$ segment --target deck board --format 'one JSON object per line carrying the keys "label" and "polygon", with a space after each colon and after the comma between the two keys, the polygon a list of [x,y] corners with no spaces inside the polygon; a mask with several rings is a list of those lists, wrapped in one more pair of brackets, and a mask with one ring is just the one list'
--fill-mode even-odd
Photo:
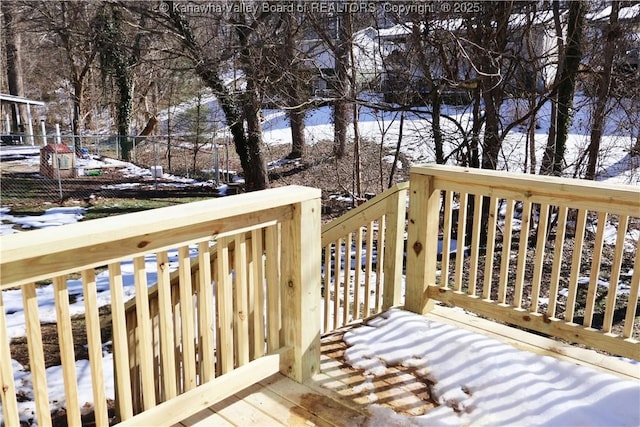
{"label": "deck board", "polygon": [[[346,346],[342,335],[356,324],[324,336],[322,340],[320,373],[304,384],[299,384],[281,374],[276,374],[249,387],[241,392],[182,421],[178,426],[246,426],[250,425],[271,426],[297,426],[346,427],[366,425],[369,415],[367,407],[372,404],[387,407],[399,414],[410,416],[420,416],[437,406],[431,398],[429,378],[421,377],[414,369],[400,366],[388,366],[385,375],[372,377],[349,366],[343,357]],[[638,379],[637,368],[608,356],[567,345],[456,311],[439,307],[425,317],[493,337],[521,349],[547,355],[599,369],[624,377]]]}

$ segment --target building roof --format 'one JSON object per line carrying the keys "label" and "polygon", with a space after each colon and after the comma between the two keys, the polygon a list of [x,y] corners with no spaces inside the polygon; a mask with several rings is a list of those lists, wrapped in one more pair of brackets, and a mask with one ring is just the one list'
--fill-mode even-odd
{"label": "building roof", "polygon": [[5,94],[0,94],[0,103],[13,103],[20,104],[33,105],[44,106],[45,104],[43,101],[33,100],[23,97]]}

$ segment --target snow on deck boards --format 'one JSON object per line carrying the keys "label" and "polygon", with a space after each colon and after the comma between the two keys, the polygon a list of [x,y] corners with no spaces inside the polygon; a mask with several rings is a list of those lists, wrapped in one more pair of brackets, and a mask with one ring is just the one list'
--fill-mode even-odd
{"label": "snow on deck boards", "polygon": [[[493,375],[485,390],[477,388],[472,379],[461,380],[453,397],[450,390],[446,393],[449,397],[443,404],[441,385],[449,380],[445,377],[438,378],[436,368],[439,356],[433,352],[432,372],[422,370],[401,357],[394,363],[386,363],[384,371],[367,370],[354,368],[345,353],[375,336],[378,340],[370,342],[377,354],[369,359],[375,362],[384,359],[384,347],[398,350],[398,342],[385,340],[390,336],[387,328],[382,340],[370,332],[393,319],[405,321],[402,327],[393,324],[392,335],[420,337],[422,332],[415,327],[423,321],[434,322],[439,335],[430,338],[438,348],[442,347],[447,354],[446,360],[458,358],[464,351],[451,352],[441,341],[450,339],[448,331],[452,326],[465,347],[464,335],[475,331],[476,340],[495,354],[487,360],[482,350],[468,349],[489,364],[501,358],[522,362],[526,360],[545,367],[545,371],[533,376],[523,375],[523,389],[529,380],[531,397],[546,387],[550,387],[553,402],[539,396],[529,402],[530,410],[543,413],[553,405],[557,418],[541,420],[541,425],[553,425],[554,420],[576,419],[564,425],[590,425],[589,418],[596,412],[606,412],[605,417],[618,425],[635,425],[637,408],[627,405],[640,391],[638,384],[639,365],[567,345],[443,307],[437,307],[425,317],[399,311],[389,312],[365,322],[345,327],[322,337],[320,373],[304,384],[299,384],[281,374],[277,374],[184,420],[176,426],[233,425],[237,426],[256,425],[365,426],[388,425],[433,425],[432,420],[439,419],[445,425],[482,425],[494,412],[501,417],[507,409],[512,422],[522,416],[532,418],[516,407],[510,408],[509,402],[514,392],[504,394],[503,386],[513,385],[509,377],[520,371],[517,363],[511,367],[500,362],[504,375]],[[593,396],[573,383],[587,381],[589,377],[607,379],[595,383],[602,385],[596,402],[588,402]],[[494,407],[482,397],[487,392],[500,395],[502,406]],[[417,360],[420,351],[418,346],[401,346],[400,350]],[[475,364],[471,357],[463,369],[448,370],[447,377],[458,376]],[[484,404],[486,413],[479,420],[474,417]],[[515,354],[523,349],[527,355]],[[561,367],[556,373],[555,362]],[[473,398],[485,400],[473,403]],[[565,389],[567,381],[573,386]],[[512,344],[507,349],[502,343]],[[553,359],[542,355],[555,355]],[[363,355],[365,362],[370,355]],[[481,378],[472,372],[472,377]]]}

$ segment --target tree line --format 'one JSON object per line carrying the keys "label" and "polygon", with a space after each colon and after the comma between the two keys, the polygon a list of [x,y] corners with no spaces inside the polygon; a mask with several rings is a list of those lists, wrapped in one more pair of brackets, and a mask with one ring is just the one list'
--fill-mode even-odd
{"label": "tree line", "polygon": [[[334,133],[332,154],[339,160],[353,146],[356,175],[359,169],[359,110],[364,107],[399,114],[401,122],[410,113],[428,116],[432,128],[426,138],[434,153],[434,162],[498,169],[504,142],[510,130],[527,129],[525,171],[544,174],[566,174],[569,165],[565,164],[566,143],[573,116],[576,91],[587,94],[591,116],[589,142],[573,167],[575,176],[595,179],[608,113],[617,107],[628,115],[629,150],[640,148],[640,117],[638,60],[640,13],[631,1],[504,1],[470,2],[471,8],[460,10],[439,7],[411,8],[388,7],[389,2],[371,2],[362,7],[344,7],[345,1],[324,1],[328,6],[320,11],[304,0],[192,2],[172,1],[61,1],[39,2],[6,0],[1,3],[4,74],[0,78],[1,92],[69,100],[72,112],[60,113],[59,121],[69,121],[74,134],[80,134],[104,116],[111,118],[125,159],[131,150],[133,128],[152,134],[160,111],[182,100],[198,97],[203,86],[216,96],[242,166],[248,191],[269,187],[262,136],[262,111],[266,102],[286,111],[292,136],[291,158],[305,157],[305,116],[319,105],[332,105]],[[535,135],[539,125],[538,113],[545,106],[552,107],[544,156],[536,157]],[[467,104],[472,117],[470,127],[444,112],[443,105],[453,102]],[[516,114],[504,115],[504,105],[510,99],[522,106]],[[456,135],[445,132],[452,124]],[[399,135],[397,153],[403,145]]]}

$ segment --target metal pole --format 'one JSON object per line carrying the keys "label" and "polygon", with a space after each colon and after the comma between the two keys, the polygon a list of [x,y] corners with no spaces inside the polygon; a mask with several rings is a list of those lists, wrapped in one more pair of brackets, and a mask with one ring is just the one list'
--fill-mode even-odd
{"label": "metal pole", "polygon": [[58,124],[55,125],[56,133],[56,137],[55,142],[56,144],[60,144],[62,143],[61,140],[60,125]]}
{"label": "metal pole", "polygon": [[27,108],[27,119],[28,123],[29,137],[30,143],[33,147],[35,145],[35,141],[33,128],[31,111],[30,104],[28,103],[26,104]]}
{"label": "metal pole", "polygon": [[157,151],[157,141],[153,141],[153,147],[154,161],[153,159],[154,167],[154,171],[153,176],[154,174],[154,181],[155,189],[157,192],[158,188],[158,175],[157,171],[159,166]]}
{"label": "metal pole", "polygon": [[214,152],[213,151],[214,157],[214,165],[215,181],[216,187],[219,187],[220,182],[219,177],[220,170],[219,165],[219,149],[218,144],[213,144]]}
{"label": "metal pole", "polygon": [[227,134],[225,150],[226,152],[226,167],[225,178],[225,182],[228,183],[230,182],[229,165],[229,148],[230,138]]}
{"label": "metal pole", "polygon": [[56,168],[57,172],[58,183],[60,199],[58,200],[62,201],[63,197],[61,182],[60,164],[60,160],[57,149],[59,144],[61,144],[60,126],[56,123],[56,144],[54,144],[55,162],[52,161],[52,166]]}
{"label": "metal pole", "polygon": [[41,120],[41,132],[42,136],[43,146],[46,146],[47,144],[46,128],[45,121],[43,120]]}

